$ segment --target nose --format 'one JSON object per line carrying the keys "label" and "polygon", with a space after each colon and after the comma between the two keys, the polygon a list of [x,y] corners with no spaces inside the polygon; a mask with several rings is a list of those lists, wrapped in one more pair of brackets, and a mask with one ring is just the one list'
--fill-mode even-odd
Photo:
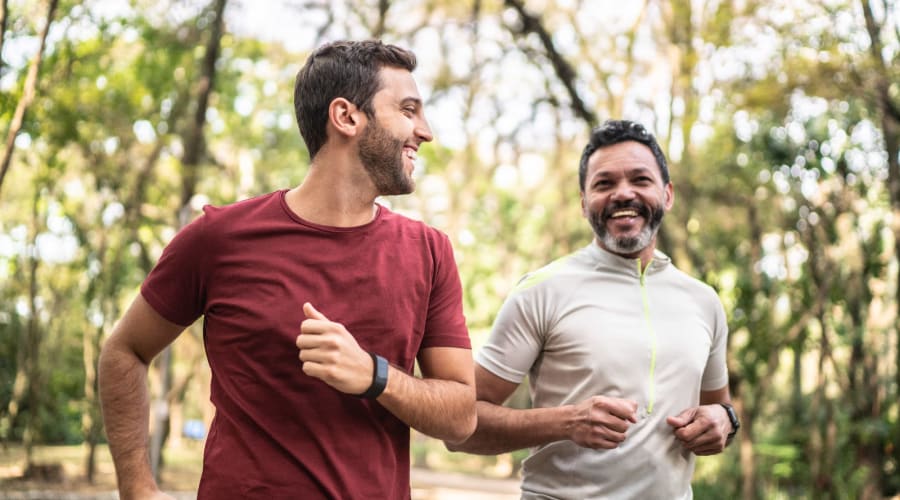
{"label": "nose", "polygon": [[419,139],[420,142],[431,142],[433,139],[433,135],[427,120],[424,115],[416,121],[416,125],[414,131],[415,136]]}
{"label": "nose", "polygon": [[619,182],[616,186],[612,193],[611,197],[613,200],[620,201],[631,200],[635,198],[635,194],[633,189],[631,185],[626,182]]}

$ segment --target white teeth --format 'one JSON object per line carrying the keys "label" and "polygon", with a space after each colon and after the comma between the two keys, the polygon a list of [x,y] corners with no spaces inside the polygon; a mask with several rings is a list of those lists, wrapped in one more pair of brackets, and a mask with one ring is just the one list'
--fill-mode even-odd
{"label": "white teeth", "polygon": [[614,218],[623,217],[635,217],[639,214],[634,210],[621,210],[623,211],[618,211],[614,213],[610,216]]}

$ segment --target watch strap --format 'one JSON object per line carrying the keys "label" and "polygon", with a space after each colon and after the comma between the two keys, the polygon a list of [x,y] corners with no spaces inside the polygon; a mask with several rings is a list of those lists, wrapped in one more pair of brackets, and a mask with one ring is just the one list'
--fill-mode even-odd
{"label": "watch strap", "polygon": [[728,403],[719,403],[725,410],[728,417],[732,426],[732,429],[727,436],[726,441],[726,447],[732,441],[740,427],[740,423],[738,419],[735,411],[732,405]]}
{"label": "watch strap", "polygon": [[372,383],[366,391],[357,396],[365,399],[374,399],[381,395],[385,389],[387,384],[389,365],[385,358],[376,354],[370,352],[373,362],[373,376]]}

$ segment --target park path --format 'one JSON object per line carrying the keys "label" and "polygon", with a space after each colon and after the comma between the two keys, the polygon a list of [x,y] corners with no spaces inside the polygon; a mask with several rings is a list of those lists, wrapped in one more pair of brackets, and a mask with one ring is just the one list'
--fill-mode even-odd
{"label": "park path", "polygon": [[[515,479],[495,479],[475,477],[464,474],[441,472],[415,468],[411,472],[412,500],[519,500],[519,481]],[[44,491],[0,491],[0,500],[118,500],[117,492],[85,492],[53,490]],[[177,500],[196,500],[196,493],[171,492]]]}

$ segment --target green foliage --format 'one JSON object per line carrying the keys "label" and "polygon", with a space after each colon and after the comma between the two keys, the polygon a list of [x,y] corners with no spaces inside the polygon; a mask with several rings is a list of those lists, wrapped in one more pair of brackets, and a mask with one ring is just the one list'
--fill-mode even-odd
{"label": "green foliage", "polygon": [[[550,2],[542,14],[562,55],[577,69],[575,88],[600,116],[641,118],[653,123],[663,144],[669,147],[676,200],[659,239],[680,267],[715,287],[729,312],[731,387],[743,410],[750,452],[742,456],[734,446],[718,458],[700,459],[694,492],[696,498],[733,498],[751,491],[760,498],[856,498],[876,483],[885,496],[900,492],[896,447],[900,446],[896,377],[896,232],[889,190],[879,76],[886,78],[888,96],[896,106],[899,72],[895,2],[877,15],[886,65],[871,58],[863,19],[856,2],[720,2],[708,5],[679,1],[611,21],[586,3]],[[17,440],[33,419],[40,443],[75,443],[83,439],[82,418],[96,412],[83,350],[102,341],[175,231],[184,171],[181,159],[193,115],[209,22],[200,3],[180,10],[133,1],[133,11],[106,18],[90,6],[64,5],[58,26],[66,28],[47,51],[35,101],[28,113],[0,203],[0,435]],[[482,2],[476,19],[470,6],[451,2],[393,3],[388,11],[386,38],[419,50],[418,77],[437,138],[421,149],[417,194],[384,201],[445,231],[453,240],[464,290],[465,310],[476,347],[482,342],[504,297],[521,276],[588,243],[592,235],[579,210],[576,167],[586,131],[568,105],[571,100],[535,39],[516,40],[502,2]],[[373,6],[338,1],[342,8],[307,6],[293,25],[285,8],[283,23],[306,35],[310,45],[297,50],[260,35],[225,32],[207,116],[195,201],[222,204],[300,183],[310,163],[292,115],[293,78],[316,39],[358,36],[375,19]],[[28,247],[38,235],[60,247],[76,242],[56,260],[44,255],[37,274],[37,322],[41,392],[37,409],[21,404],[18,418],[8,419],[14,383],[28,338]],[[435,443],[415,441],[414,460],[471,472],[521,464],[525,451],[501,458],[449,457]],[[20,62],[4,79],[14,83],[0,93],[0,123],[8,123],[22,94],[26,66]],[[35,36],[35,15],[14,1],[8,44]],[[204,415],[203,376],[194,376],[185,414]],[[519,391],[515,404],[527,407],[527,392]]]}

